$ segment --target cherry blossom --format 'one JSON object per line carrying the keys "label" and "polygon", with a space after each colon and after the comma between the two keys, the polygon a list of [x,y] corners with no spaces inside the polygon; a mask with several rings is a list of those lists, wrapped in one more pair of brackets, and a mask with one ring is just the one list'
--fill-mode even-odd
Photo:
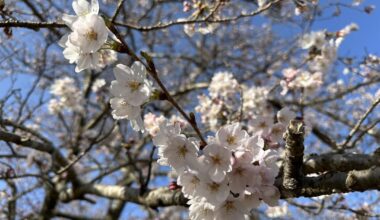
{"label": "cherry blossom", "polygon": [[[63,19],[68,27],[69,26],[72,32],[64,35],[59,42],[59,45],[64,48],[63,54],[65,58],[69,60],[70,63],[76,63],[77,65],[75,69],[76,72],[80,72],[86,69],[94,69],[98,70],[104,67],[104,66],[113,62],[115,55],[111,52],[107,52],[108,50],[103,53],[101,49],[107,40],[110,32],[106,26],[103,18],[98,15],[99,9],[99,5],[97,0],[92,0],[91,5],[85,0],[75,0],[73,3],[73,8],[76,14],[77,15],[70,15],[64,14]],[[112,54],[111,59],[106,60],[104,54]]]}
{"label": "cherry blossom", "polygon": [[63,110],[76,111],[82,111],[83,109],[82,107],[83,101],[81,92],[77,86],[74,79],[70,77],[65,77],[56,79],[51,87],[51,93],[56,97],[50,100],[48,104],[48,108],[49,112],[55,114]]}
{"label": "cherry blossom", "polygon": [[114,69],[114,73],[117,80],[111,82],[111,93],[115,96],[119,96],[126,97],[128,103],[134,106],[139,106],[143,104],[143,103],[147,101],[151,94],[152,88],[151,82],[147,80],[146,75],[146,70],[144,66],[139,62],[135,62],[130,68],[122,64],[118,64]]}
{"label": "cherry blossom", "polygon": [[203,151],[206,158],[205,160],[208,167],[208,170],[210,177],[213,181],[220,182],[225,178],[226,173],[230,171],[231,169],[231,152],[221,145],[220,145],[216,143],[212,143],[208,145],[207,145]]}
{"label": "cherry blossom", "polygon": [[240,123],[235,123],[235,124],[224,126],[220,129],[218,131],[216,134],[217,141],[223,146],[226,146],[229,150],[234,150],[241,146],[248,135],[246,131],[242,130],[240,125],[238,124]]}
{"label": "cherry blossom", "polygon": [[110,100],[111,108],[113,109],[112,114],[113,118],[117,120],[123,119],[127,119],[131,121],[131,126],[132,124],[133,129],[138,130],[136,131],[143,129],[143,122],[141,116],[141,110],[140,106],[134,106],[129,104],[125,98],[121,97],[115,97]]}
{"label": "cherry blossom", "polygon": [[116,80],[111,82],[111,93],[116,97],[110,100],[112,110],[114,111],[112,113],[114,119],[127,119],[131,121],[131,124],[134,130],[139,131],[144,131],[144,124],[141,115],[141,105],[147,101],[150,95],[152,90],[152,86],[151,82],[146,79],[146,71],[144,66],[139,62],[135,62],[131,68],[121,64],[119,64],[114,68],[114,72]]}
{"label": "cherry blossom", "polygon": [[164,165],[169,165],[175,169],[179,174],[183,172],[189,162],[194,160],[197,156],[197,147],[183,135],[178,135],[173,137],[170,137],[166,146],[160,148],[160,153],[159,153],[161,157],[158,161],[159,164]]}
{"label": "cherry blossom", "polygon": [[[167,119],[163,119],[159,125],[159,130],[153,138],[153,142],[158,148],[159,163],[163,165],[169,165],[179,173],[177,183],[182,187],[182,191],[186,197],[190,199],[190,218],[193,219],[207,218],[226,219],[234,218],[241,219],[253,208],[258,206],[260,199],[271,205],[275,205],[279,198],[279,194],[277,188],[273,186],[275,178],[278,172],[277,159],[278,161],[278,153],[274,150],[264,150],[264,140],[259,136],[249,136],[247,132],[241,128],[240,123],[228,124],[223,126],[216,132],[215,137],[208,138],[208,143],[202,150],[198,150],[193,143],[198,142],[194,139],[188,139],[182,134],[178,124],[171,124]],[[150,115],[151,120],[156,120]]]}

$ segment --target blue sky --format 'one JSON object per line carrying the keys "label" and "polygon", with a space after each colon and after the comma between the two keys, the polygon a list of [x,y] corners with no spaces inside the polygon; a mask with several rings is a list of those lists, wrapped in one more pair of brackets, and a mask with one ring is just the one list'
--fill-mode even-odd
{"label": "blue sky", "polygon": [[[380,54],[380,1],[376,0],[365,0],[362,5],[373,5],[377,8],[370,14],[368,14],[352,9],[343,8],[341,16],[332,19],[319,21],[314,24],[314,29],[322,29],[326,28],[331,31],[338,30],[352,22],[356,23],[359,27],[359,31],[353,33],[348,36],[343,43],[340,48],[340,54],[345,55],[352,55],[357,56],[366,54],[366,49],[368,53]],[[347,4],[351,3],[353,0],[346,0]],[[320,2],[324,3],[327,1],[322,1]]]}

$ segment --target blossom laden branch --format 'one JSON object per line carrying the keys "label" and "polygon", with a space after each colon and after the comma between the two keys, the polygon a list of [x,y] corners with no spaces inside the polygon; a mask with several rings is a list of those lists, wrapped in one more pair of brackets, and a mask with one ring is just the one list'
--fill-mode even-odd
{"label": "blossom laden branch", "polygon": [[[257,10],[250,13],[243,13],[237,16],[219,19],[210,19],[207,17],[203,19],[184,20],[180,20],[163,23],[159,23],[149,26],[140,26],[128,23],[123,23],[115,21],[115,14],[117,15],[116,10],[111,22],[116,26],[126,27],[127,28],[144,32],[163,29],[173,26],[189,24],[202,23],[208,22],[209,23],[227,23],[235,21],[243,18],[256,16],[266,11],[274,5],[281,1],[279,0],[275,0],[262,7]],[[54,21],[49,21],[33,22],[27,21],[9,20],[4,21],[0,21],[0,28],[9,27],[15,27],[32,29],[37,31],[41,28],[67,28],[64,22]],[[118,3],[118,9],[122,4]]]}
{"label": "blossom laden branch", "polygon": [[166,88],[159,77],[156,69],[152,59],[147,53],[143,52],[142,51],[142,55],[146,60],[148,64],[148,70],[150,74],[155,80],[156,81],[163,92],[165,99],[171,103],[180,113],[190,124],[193,128],[194,130],[197,134],[201,141],[201,148],[202,148],[207,145],[207,143],[203,137],[201,132],[198,127],[195,117],[194,113],[187,114],[179,105],[175,100],[168,90]]}

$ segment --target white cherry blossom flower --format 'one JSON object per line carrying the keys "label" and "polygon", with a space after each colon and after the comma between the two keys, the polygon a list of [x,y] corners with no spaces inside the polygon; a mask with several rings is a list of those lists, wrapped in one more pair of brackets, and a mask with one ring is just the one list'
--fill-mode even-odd
{"label": "white cherry blossom flower", "polygon": [[235,150],[243,144],[248,135],[246,131],[242,129],[238,122],[234,124],[224,126],[217,131],[216,136],[217,139],[219,144],[226,147],[226,148],[231,150]]}
{"label": "white cherry blossom flower", "polygon": [[228,72],[217,72],[213,77],[209,87],[210,96],[212,97],[216,97],[220,96],[223,97],[227,97],[234,96],[239,89],[239,85],[236,79],[234,78],[232,73]]}
{"label": "white cherry blossom flower", "polygon": [[208,172],[210,176],[211,179],[216,182],[220,182],[224,180],[225,177],[227,172],[231,171],[232,168],[231,163],[231,152],[218,143],[209,143],[203,150],[205,156],[205,160],[208,167]]}
{"label": "white cherry blossom flower", "polygon": [[284,124],[282,123],[277,123],[273,125],[270,131],[270,136],[271,140],[275,141],[276,142],[281,142],[283,138],[283,134],[286,130],[286,128]]}
{"label": "white cherry blossom flower", "polygon": [[115,52],[110,52],[110,50],[100,50],[107,40],[110,33],[112,38],[113,36],[105,25],[103,18],[98,15],[99,9],[99,5],[97,0],[92,0],[91,4],[85,0],[73,0],[73,8],[76,14],[77,15],[70,15],[64,14],[62,18],[65,23],[73,32],[64,35],[59,42],[59,45],[64,48],[64,57],[69,60],[70,63],[76,63],[77,65],[75,69],[76,72],[80,72],[85,69],[92,69],[99,70],[115,61],[116,57]]}
{"label": "white cherry blossom flower", "polygon": [[228,184],[227,180],[225,180],[219,183],[215,182],[210,179],[211,180],[206,181],[202,181],[199,189],[200,193],[207,201],[213,205],[218,205],[222,203],[226,200],[230,193],[230,190],[227,184]]}
{"label": "white cherry blossom flower", "polygon": [[269,132],[273,125],[273,116],[269,115],[267,116],[257,116],[250,120],[249,119],[248,125],[250,130],[256,135],[261,135],[265,136],[269,134]]}
{"label": "white cherry blossom flower", "polygon": [[246,213],[248,213],[254,208],[258,207],[260,204],[260,198],[255,194],[247,193],[243,195],[242,200],[240,203],[242,209],[245,209]]}
{"label": "white cherry blossom flower", "polygon": [[111,81],[111,93],[116,96],[121,96],[127,99],[129,104],[136,106],[140,106],[149,99],[152,90],[152,86],[150,82],[146,78],[146,70],[144,66],[139,62],[135,62],[131,68],[122,64],[118,64],[114,69],[114,73],[117,81]]}
{"label": "white cherry blossom flower", "polygon": [[160,159],[157,162],[162,165],[168,165],[174,168],[176,172],[180,174],[184,171],[187,166],[187,163],[196,159],[197,155],[197,150],[196,146],[183,135],[176,135],[178,136],[170,137],[167,146],[159,148]]}
{"label": "white cherry blossom flower", "polygon": [[251,174],[248,170],[253,166],[250,164],[236,162],[232,167],[232,171],[228,173],[229,185],[230,190],[234,193],[239,194],[244,192],[249,179],[250,178],[252,178]]}
{"label": "white cherry blossom flower", "polygon": [[207,202],[203,199],[192,199],[194,200],[190,200],[189,215],[190,219],[193,220],[215,220],[214,209],[215,211],[215,206],[214,206]]}
{"label": "white cherry blossom flower", "polygon": [[[141,117],[141,105],[146,102],[149,97],[151,93],[151,82],[146,79],[146,71],[144,66],[139,62],[135,62],[131,68],[121,64],[119,64],[115,67],[114,72],[116,78],[117,79],[111,82],[111,93],[116,97],[111,105],[114,110],[113,114],[115,119],[120,119],[125,118],[131,120],[131,124],[134,129],[138,131],[144,131],[143,126],[144,124]],[[123,111],[123,107],[128,108]]]}
{"label": "white cherry blossom flower", "polygon": [[126,119],[130,120],[131,125],[134,130],[138,131],[143,130],[143,123],[141,115],[141,110],[140,106],[135,106],[128,104],[128,103],[124,98],[120,97],[115,97],[110,100],[111,108],[113,109],[112,114],[113,118],[117,120],[124,119]]}
{"label": "white cherry blossom flower", "polygon": [[80,48],[82,53],[93,53],[98,51],[104,44],[107,40],[109,31],[104,21],[100,16],[93,14],[88,14],[88,15],[80,17],[74,22],[72,26],[73,32],[68,36],[70,43]]}
{"label": "white cherry blossom flower", "polygon": [[98,52],[92,53],[82,53],[80,48],[76,46],[69,41],[69,34],[65,34],[61,39],[58,44],[62,47],[64,48],[63,53],[64,57],[68,60],[69,60],[69,63],[76,63],[77,65],[75,69],[76,72],[80,72],[85,69],[100,69],[99,64],[100,56]]}
{"label": "white cherry blossom flower", "polygon": [[197,176],[195,172],[191,171],[186,171],[179,175],[179,176],[177,180],[179,185],[183,187],[181,189],[183,193],[187,198],[192,198],[199,194],[199,188],[201,184],[201,179]]}
{"label": "white cherry blossom flower", "polygon": [[[260,152],[263,151],[264,145],[265,144],[264,139],[259,136],[254,136],[247,138],[243,145],[243,149],[250,152],[253,156],[252,160],[257,159],[257,156],[260,155]],[[251,161],[249,162],[253,162],[255,161]]]}
{"label": "white cherry blossom flower", "polygon": [[158,147],[166,147],[169,143],[169,141],[170,137],[180,135],[181,130],[179,125],[177,124],[172,124],[168,122],[169,121],[165,119],[160,122],[158,126],[159,127],[158,130],[157,134],[153,137],[153,144]]}
{"label": "white cherry blossom flower", "polygon": [[73,15],[63,14],[62,19],[65,22],[66,26],[67,24],[70,28],[72,25],[79,17],[88,15],[89,14],[93,14],[97,15],[99,12],[99,5],[98,0],[91,0],[91,4],[86,0],[74,0],[72,4],[72,6],[76,15]]}
{"label": "white cherry blossom flower", "polygon": [[246,213],[245,210],[242,210],[243,207],[240,199],[237,199],[230,196],[228,199],[214,209],[216,209],[215,219],[222,220],[232,220],[230,219],[237,220],[244,220],[245,218],[244,214]]}

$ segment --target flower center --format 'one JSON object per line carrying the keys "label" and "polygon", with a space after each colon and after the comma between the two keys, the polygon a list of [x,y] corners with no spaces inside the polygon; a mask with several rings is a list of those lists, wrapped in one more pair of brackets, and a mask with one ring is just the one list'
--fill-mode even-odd
{"label": "flower center", "polygon": [[236,139],[235,136],[229,135],[231,136],[228,136],[226,140],[228,144],[232,145],[235,144]]}
{"label": "flower center", "polygon": [[236,168],[234,173],[239,176],[243,176],[244,172],[244,169],[241,167],[237,167],[239,168]]}
{"label": "flower center", "polygon": [[220,165],[222,162],[221,158],[218,156],[211,156],[212,161],[214,165]]}
{"label": "flower center", "polygon": [[97,32],[93,31],[95,30],[91,28],[90,31],[89,30],[86,34],[86,38],[91,41],[96,41],[98,39],[98,35]]}
{"label": "flower center", "polygon": [[199,184],[200,180],[195,176],[194,176],[191,181],[192,184],[195,185]]}
{"label": "flower center", "polygon": [[266,128],[267,126],[266,122],[264,121],[263,121],[259,123],[259,127],[262,128]]}
{"label": "flower center", "polygon": [[138,90],[142,83],[135,81],[130,81],[128,84],[129,88],[133,91],[134,91]]}
{"label": "flower center", "polygon": [[280,134],[282,130],[280,130],[282,129],[278,127],[274,127],[273,129],[272,127],[272,133],[275,134]]}
{"label": "flower center", "polygon": [[224,205],[224,207],[227,212],[231,210],[234,210],[235,208],[234,203],[231,201],[227,201]]}
{"label": "flower center", "polygon": [[188,151],[186,147],[187,146],[183,146],[179,148],[178,153],[180,156],[184,158],[186,155]]}
{"label": "flower center", "polygon": [[214,182],[209,184],[208,183],[209,189],[213,192],[215,192],[219,190],[220,185]]}

